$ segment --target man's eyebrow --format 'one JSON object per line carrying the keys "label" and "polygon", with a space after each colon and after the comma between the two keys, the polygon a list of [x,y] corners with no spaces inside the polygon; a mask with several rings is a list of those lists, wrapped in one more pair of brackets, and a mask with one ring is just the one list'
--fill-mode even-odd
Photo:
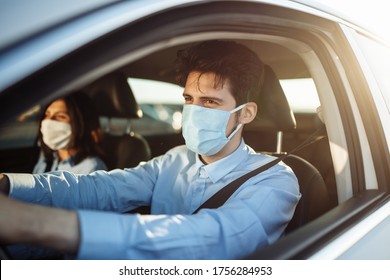
{"label": "man's eyebrow", "polygon": [[212,96],[203,96],[199,98],[202,99],[209,99],[214,100],[220,102],[224,101],[223,100],[223,99],[218,97]]}
{"label": "man's eyebrow", "polygon": [[[213,100],[220,103],[223,102],[223,99],[219,97],[214,96],[210,96],[204,95],[205,96],[201,96],[200,99],[204,100],[206,99]],[[187,93],[183,93],[183,96],[184,98],[189,97],[194,97],[191,94]]]}

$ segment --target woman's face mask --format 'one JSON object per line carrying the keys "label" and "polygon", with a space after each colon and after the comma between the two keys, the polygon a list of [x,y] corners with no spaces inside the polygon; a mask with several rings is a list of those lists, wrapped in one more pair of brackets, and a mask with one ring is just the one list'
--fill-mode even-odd
{"label": "woman's face mask", "polygon": [[231,114],[240,110],[247,104],[244,104],[230,111],[215,109],[194,105],[185,104],[183,110],[183,115],[182,122],[183,130],[182,130],[186,145],[192,151],[201,155],[208,156],[214,155],[220,151],[237,132],[243,124],[239,124],[233,132],[226,138],[226,129]]}
{"label": "woman's face mask", "polygon": [[41,132],[43,137],[43,141],[50,149],[55,150],[63,149],[67,148],[68,144],[69,144],[72,132],[71,125],[65,122],[61,122],[49,119],[44,119],[41,124]]}

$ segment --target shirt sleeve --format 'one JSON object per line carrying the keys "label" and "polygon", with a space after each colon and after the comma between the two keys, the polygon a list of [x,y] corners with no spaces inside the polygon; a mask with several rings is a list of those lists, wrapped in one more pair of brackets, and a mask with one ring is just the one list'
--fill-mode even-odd
{"label": "shirt sleeve", "polygon": [[97,171],[87,175],[79,175],[66,171],[58,171],[41,174],[6,174],[10,181],[10,196],[17,199],[28,202],[36,203],[47,206],[51,206],[70,209],[87,209],[102,210],[120,212],[125,212],[140,206],[149,205],[154,187],[154,183],[159,173],[159,169],[158,162],[155,160],[133,169],[115,170],[109,172],[103,171]]}
{"label": "shirt sleeve", "polygon": [[89,175],[75,175],[68,172],[56,172],[39,175],[29,175],[9,176],[11,184],[10,195],[16,198],[42,204],[77,209],[80,225],[81,240],[77,258],[82,259],[239,259],[252,253],[257,249],[272,243],[280,237],[292,216],[300,197],[297,181],[292,172],[280,166],[276,166],[250,179],[236,191],[224,205],[216,209],[203,209],[196,214],[154,215],[120,214],[138,206],[149,205],[157,177],[159,177],[159,161],[152,160],[146,164],[133,169],[94,172]]}
{"label": "shirt sleeve", "polygon": [[263,181],[261,187],[254,182],[242,188],[222,206],[216,209],[203,209],[194,215],[145,215],[133,214],[119,215],[115,213],[105,213],[93,211],[78,211],[81,228],[81,243],[78,254],[78,259],[239,259],[252,253],[257,249],[268,245],[280,238],[293,214],[300,197],[297,182],[294,176],[279,174]]}

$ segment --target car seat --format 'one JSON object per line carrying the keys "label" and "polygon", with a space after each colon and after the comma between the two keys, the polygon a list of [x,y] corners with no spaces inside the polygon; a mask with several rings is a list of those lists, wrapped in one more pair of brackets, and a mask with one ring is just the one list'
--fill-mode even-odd
{"label": "car seat", "polygon": [[100,146],[104,153],[103,159],[107,165],[109,170],[117,168],[128,168],[136,166],[142,161],[150,160],[151,156],[151,150],[146,140],[139,134],[131,130],[130,120],[142,117],[142,112],[138,106],[131,89],[124,74],[117,72],[100,79],[85,89],[93,99],[97,111],[100,117],[103,129],[103,134],[100,141]]}
{"label": "car seat", "polygon": [[[282,151],[282,140],[283,132],[292,130],[296,128],[296,123],[294,115],[291,109],[278,79],[271,67],[265,64],[264,81],[263,86],[260,93],[252,98],[258,106],[257,118],[252,125],[257,126],[262,126],[266,125],[270,130],[277,132],[277,143],[275,143],[275,151],[266,152],[275,156],[280,156],[286,153]],[[294,155],[290,155],[283,160],[294,172],[298,179],[300,190],[302,197],[296,208],[294,215],[285,232],[289,232],[307,223],[329,210],[330,206],[329,197],[327,187],[320,173],[317,168],[299,156]]]}

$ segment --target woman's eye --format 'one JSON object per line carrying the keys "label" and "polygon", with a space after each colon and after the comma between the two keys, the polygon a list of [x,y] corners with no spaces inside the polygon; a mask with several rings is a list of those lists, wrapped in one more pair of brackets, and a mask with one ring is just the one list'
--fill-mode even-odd
{"label": "woman's eye", "polygon": [[58,114],[57,116],[56,114],[56,119],[60,121],[67,121],[71,118],[67,115],[63,114]]}

